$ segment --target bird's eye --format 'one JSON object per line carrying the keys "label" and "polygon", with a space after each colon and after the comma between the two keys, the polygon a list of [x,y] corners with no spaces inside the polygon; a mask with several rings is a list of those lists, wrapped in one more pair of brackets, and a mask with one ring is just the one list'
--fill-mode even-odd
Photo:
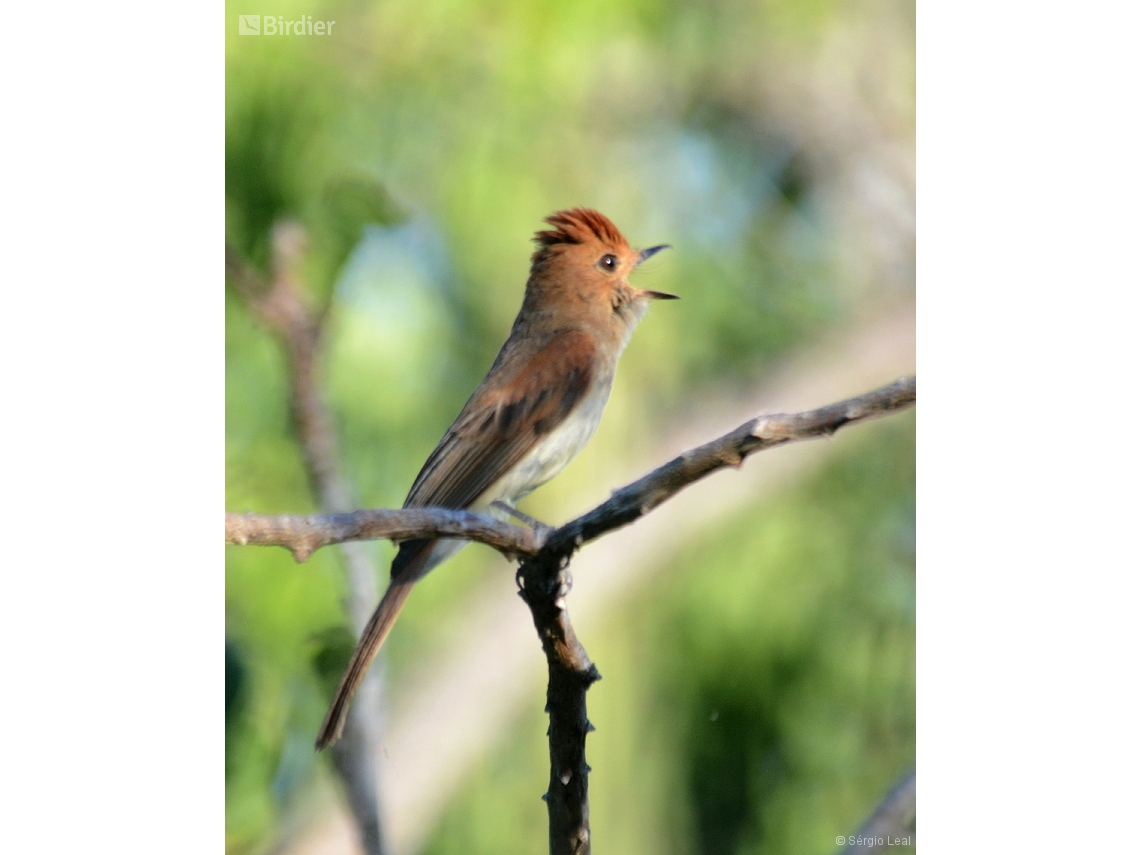
{"label": "bird's eye", "polygon": [[608,272],[616,271],[618,264],[616,257],[611,254],[606,254],[600,260],[599,265],[602,269]]}

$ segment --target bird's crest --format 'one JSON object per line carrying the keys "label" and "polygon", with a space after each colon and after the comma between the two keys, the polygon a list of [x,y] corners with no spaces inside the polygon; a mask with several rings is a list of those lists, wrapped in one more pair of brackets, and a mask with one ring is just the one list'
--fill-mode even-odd
{"label": "bird's crest", "polygon": [[554,247],[566,244],[580,244],[590,240],[597,240],[616,249],[628,247],[627,241],[615,225],[605,216],[596,210],[580,207],[556,212],[543,220],[555,228],[537,231],[533,239],[538,246],[532,257],[532,267],[540,266],[548,258]]}

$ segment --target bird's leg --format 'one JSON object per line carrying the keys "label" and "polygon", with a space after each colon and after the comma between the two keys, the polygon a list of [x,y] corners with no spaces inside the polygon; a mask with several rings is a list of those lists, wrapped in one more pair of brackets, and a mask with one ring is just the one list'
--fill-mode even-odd
{"label": "bird's leg", "polygon": [[[491,508],[496,508],[504,512],[509,516],[517,519],[533,530],[540,543],[544,542],[549,535],[554,529],[549,526],[518,510],[512,506],[500,500],[491,503]],[[524,586],[521,576],[523,567],[521,561],[515,577],[516,584],[521,591]]]}
{"label": "bird's leg", "polygon": [[505,512],[510,516],[522,522],[534,531],[537,535],[544,536],[554,529],[544,523],[535,519],[500,500],[495,500],[491,506],[499,509]]}

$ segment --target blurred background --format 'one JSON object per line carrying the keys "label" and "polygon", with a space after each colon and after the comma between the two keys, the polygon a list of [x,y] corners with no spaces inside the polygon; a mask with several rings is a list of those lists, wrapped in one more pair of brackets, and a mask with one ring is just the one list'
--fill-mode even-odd
{"label": "blurred background", "polygon": [[[807,408],[866,391],[914,370],[914,3],[889,0],[480,2],[476,0],[242,1],[226,4],[226,242],[265,270],[274,223],[293,219],[309,232],[304,278],[316,302],[331,300],[321,377],[341,444],[341,463],[365,507],[399,507],[420,465],[490,365],[520,305],[534,234],[546,214],[575,204],[599,208],[638,246],[673,244],[636,273],[635,284],[682,295],[681,302],[653,305],[623,358],[607,413],[591,446],[522,508],[550,524],[572,519],[633,478],[764,410]],[[634,527],[586,547],[574,562],[570,614],[603,679],[589,691],[592,828],[599,853],[826,853],[857,827],[915,760],[914,412],[842,431],[832,440],[771,450],[699,484]],[[544,660],[508,563],[490,549],[472,545],[421,582],[384,649],[383,743],[377,759],[385,836],[396,855],[546,851]],[[284,550],[226,546],[226,852],[360,852],[338,776],[311,744],[352,643],[340,553],[326,548],[300,566]],[[290,419],[283,352],[230,288],[226,294],[227,510],[302,513],[316,510]],[[331,36],[238,36],[239,14],[336,22]],[[392,546],[370,544],[384,585]]]}

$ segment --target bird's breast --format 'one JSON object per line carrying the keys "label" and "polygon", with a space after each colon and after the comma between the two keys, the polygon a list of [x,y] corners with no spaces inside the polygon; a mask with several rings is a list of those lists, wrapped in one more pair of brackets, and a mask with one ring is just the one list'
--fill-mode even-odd
{"label": "bird's breast", "polygon": [[585,446],[593,435],[601,419],[612,385],[612,375],[597,380],[579,404],[562,423],[543,439],[517,464],[482,496],[477,504],[489,504],[497,499],[513,504],[558,474]]}

